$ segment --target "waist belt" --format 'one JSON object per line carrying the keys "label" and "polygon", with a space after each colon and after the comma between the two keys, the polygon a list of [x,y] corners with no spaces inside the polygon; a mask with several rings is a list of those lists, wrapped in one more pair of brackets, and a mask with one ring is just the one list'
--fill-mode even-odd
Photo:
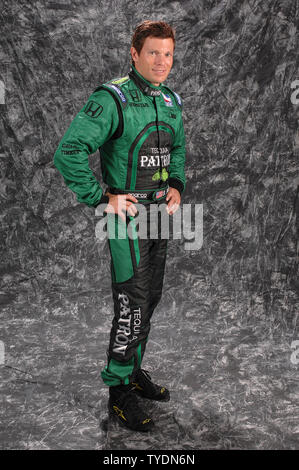
{"label": "waist belt", "polygon": [[126,190],[115,188],[109,188],[106,190],[112,194],[130,194],[136,198],[136,199],[154,201],[160,200],[166,196],[169,190],[169,186],[160,189],[147,191],[143,190]]}

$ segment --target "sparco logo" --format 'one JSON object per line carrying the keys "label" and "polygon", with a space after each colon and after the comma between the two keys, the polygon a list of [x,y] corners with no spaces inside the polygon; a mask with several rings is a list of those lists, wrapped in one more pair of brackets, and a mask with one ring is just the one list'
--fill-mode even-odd
{"label": "sparco logo", "polygon": [[129,304],[129,299],[127,295],[123,294],[118,295],[120,310],[120,317],[118,321],[118,327],[113,347],[113,352],[125,355],[126,349],[129,342],[129,338],[131,334],[131,310]]}
{"label": "sparco logo", "polygon": [[148,195],[147,193],[129,193],[136,198],[143,199],[147,199]]}
{"label": "sparco logo", "polygon": [[145,90],[145,92],[149,94],[151,96],[160,96],[161,92],[160,90],[155,90],[148,87]]}

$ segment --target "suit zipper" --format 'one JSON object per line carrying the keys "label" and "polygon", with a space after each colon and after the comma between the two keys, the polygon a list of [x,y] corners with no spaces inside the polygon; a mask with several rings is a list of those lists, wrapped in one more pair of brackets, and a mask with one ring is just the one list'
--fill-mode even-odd
{"label": "suit zipper", "polygon": [[160,177],[159,186],[160,188],[163,182],[162,179],[162,162],[160,150],[160,138],[158,122],[159,122],[158,117],[158,113],[156,101],[156,97],[154,95],[153,99],[156,113],[156,123],[158,139],[158,151],[159,155],[160,173]]}

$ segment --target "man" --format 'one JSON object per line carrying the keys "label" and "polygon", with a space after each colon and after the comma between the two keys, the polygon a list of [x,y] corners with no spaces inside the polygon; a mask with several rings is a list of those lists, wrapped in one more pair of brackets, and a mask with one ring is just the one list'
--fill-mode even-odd
{"label": "man", "polygon": [[[174,30],[165,22],[145,21],[136,28],[133,36],[131,49],[132,65],[128,76],[111,81],[98,87],[92,94],[87,103],[76,116],[63,138],[54,156],[54,164],[62,174],[68,187],[76,193],[78,201],[93,207],[105,203],[105,211],[108,216],[108,240],[111,257],[111,272],[114,307],[114,315],[107,354],[107,365],[101,373],[102,379],[109,388],[109,413],[117,416],[120,423],[129,428],[140,431],[147,431],[153,428],[153,421],[143,410],[136,400],[136,396],[161,401],[169,401],[169,390],[153,383],[149,375],[141,366],[150,328],[150,319],[161,297],[168,240],[161,238],[161,212],[157,223],[158,239],[132,239],[126,231],[125,238],[109,238],[110,231],[120,232],[122,224],[127,230],[137,213],[136,203],[144,205],[148,214],[151,204],[167,204],[167,211],[170,216],[178,209],[185,186],[185,141],[182,117],[182,103],[180,97],[163,84],[172,68],[175,43]],[[103,180],[109,186],[105,195],[88,165],[88,155],[95,152],[100,147]],[[149,234],[149,217],[147,228]]]}

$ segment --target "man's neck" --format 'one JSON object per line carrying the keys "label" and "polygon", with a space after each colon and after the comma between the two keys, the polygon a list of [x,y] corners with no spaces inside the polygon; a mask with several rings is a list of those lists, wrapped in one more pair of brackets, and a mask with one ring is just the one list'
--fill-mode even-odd
{"label": "man's neck", "polygon": [[130,64],[132,65],[136,68],[135,69],[138,73],[143,79],[144,80],[148,83],[149,83],[154,86],[157,87],[158,87],[162,84],[160,83],[155,83],[151,82],[144,77],[141,72],[137,69],[136,65]]}
{"label": "man's neck", "polygon": [[159,96],[161,93],[161,87],[153,85],[153,84],[145,79],[137,70],[132,64],[131,70],[128,74],[130,78],[132,78],[135,83],[142,92],[148,96]]}

